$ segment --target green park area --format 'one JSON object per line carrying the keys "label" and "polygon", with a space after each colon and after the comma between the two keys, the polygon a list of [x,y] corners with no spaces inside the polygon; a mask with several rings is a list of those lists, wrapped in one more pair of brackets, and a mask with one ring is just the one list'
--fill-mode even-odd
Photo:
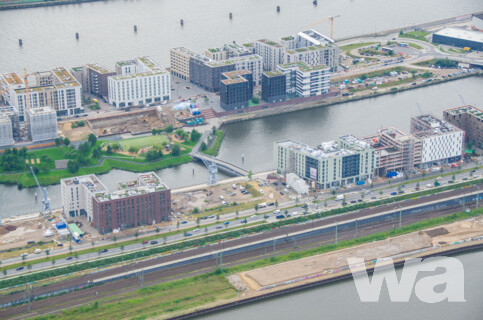
{"label": "green park area", "polygon": [[[115,168],[135,172],[142,172],[156,170],[179,165],[192,161],[190,154],[192,148],[202,135],[194,129],[190,134],[181,129],[171,132],[153,132],[153,136],[148,136],[111,142],[107,141],[98,141],[95,135],[89,135],[89,139],[76,146],[72,145],[68,139],[56,138],[56,147],[38,150],[7,148],[0,157],[0,183],[17,184],[19,188],[37,186],[31,171],[33,170],[41,185],[57,184],[63,178],[88,174],[97,174],[106,173]],[[56,169],[55,160],[67,160],[67,168]]]}
{"label": "green park area", "polygon": [[428,40],[426,37],[430,34],[429,32],[421,31],[412,31],[404,33],[401,32],[399,35],[400,38],[405,38],[418,40],[426,42],[428,42]]}

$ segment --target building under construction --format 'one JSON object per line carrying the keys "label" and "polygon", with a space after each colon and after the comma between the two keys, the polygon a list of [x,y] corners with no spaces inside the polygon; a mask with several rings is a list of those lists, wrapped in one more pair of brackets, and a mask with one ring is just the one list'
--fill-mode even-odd
{"label": "building under construction", "polygon": [[27,113],[27,119],[29,123],[29,132],[30,138],[32,142],[36,142],[50,140],[57,138],[58,129],[57,128],[57,119],[56,112],[49,107],[43,107],[37,108],[29,109]]}

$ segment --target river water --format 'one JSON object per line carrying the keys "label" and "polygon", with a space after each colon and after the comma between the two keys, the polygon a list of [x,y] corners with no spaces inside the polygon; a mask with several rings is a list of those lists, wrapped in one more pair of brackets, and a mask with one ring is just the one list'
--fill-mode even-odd
{"label": "river water", "polygon": [[[378,128],[392,126],[409,133],[410,116],[420,114],[416,103],[419,103],[423,112],[441,116],[444,109],[462,105],[460,94],[466,103],[482,108],[483,94],[483,77],[472,77],[464,79],[379,97],[298,112],[227,125],[224,128],[226,134],[218,157],[255,172],[272,170],[272,146],[274,141],[290,139],[313,145],[350,133],[362,137],[375,133]],[[0,199],[2,203],[1,217],[5,217],[39,211],[40,203],[35,201],[36,188],[17,190],[16,186],[0,185]],[[177,167],[160,170],[156,172],[169,187],[176,188],[208,182],[208,173],[202,163],[189,163]],[[112,170],[111,172],[100,176],[101,181],[111,190],[115,189],[118,182],[130,180],[136,174],[120,170]],[[61,207],[60,185],[48,186],[48,191],[54,208]],[[228,177],[220,172],[218,178],[223,179]],[[244,162],[241,161],[244,154]]]}
{"label": "river water", "polygon": [[[387,287],[383,284],[379,302],[361,302],[354,283],[352,279],[291,294],[239,307],[216,313],[199,318],[205,320],[219,320],[223,319],[238,320],[247,319],[256,320],[260,319],[267,320],[304,319],[352,319],[365,320],[380,319],[403,320],[407,319],[470,320],[482,320],[483,308],[481,301],[483,278],[480,265],[483,261],[483,251],[455,255],[463,263],[465,275],[465,302],[444,302],[429,304],[420,301],[413,292],[409,302],[390,302]],[[402,267],[397,270],[399,281],[401,275]],[[444,270],[433,273],[427,273],[426,276],[438,274]],[[436,286],[436,292],[440,292],[445,289]],[[422,275],[418,274],[418,281]]]}
{"label": "river water", "polygon": [[[456,3],[451,0],[403,0],[390,2],[381,0],[321,0],[316,8],[310,0],[150,0],[112,0],[107,1],[8,11],[0,11],[0,72],[19,72],[26,68],[29,72],[40,71],[59,66],[72,67],[95,61],[113,69],[115,61],[125,60],[141,55],[149,55],[162,65],[169,66],[169,47],[184,46],[199,51],[233,41],[242,42],[266,37],[275,39],[298,32],[306,26],[331,16],[340,15],[334,22],[334,35],[336,39],[437,20],[483,10],[482,0],[460,0]],[[324,22],[312,27],[330,36],[330,23]],[[23,39],[23,47],[18,46],[18,38]],[[134,34],[133,25],[138,25],[138,32]],[[81,37],[78,41],[74,36],[77,31]],[[228,19],[229,12],[233,12],[233,20]],[[180,26],[179,20],[184,18],[184,27]],[[278,4],[281,8],[280,14],[275,11]]]}

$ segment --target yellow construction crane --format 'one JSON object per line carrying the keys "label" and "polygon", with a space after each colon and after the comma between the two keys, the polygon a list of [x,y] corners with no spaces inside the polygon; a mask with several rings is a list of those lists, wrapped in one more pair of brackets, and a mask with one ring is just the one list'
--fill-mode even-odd
{"label": "yellow construction crane", "polygon": [[26,68],[24,68],[24,79],[26,94],[26,105],[27,111],[30,110],[30,95],[28,83],[28,78],[29,74],[27,72]]}
{"label": "yellow construction crane", "polygon": [[334,40],[333,37],[334,23],[334,19],[340,17],[340,15],[336,15],[338,16],[333,16],[326,18],[314,23],[308,25],[303,27],[303,29],[306,29],[314,26],[324,22],[330,21],[331,23],[331,39]]}

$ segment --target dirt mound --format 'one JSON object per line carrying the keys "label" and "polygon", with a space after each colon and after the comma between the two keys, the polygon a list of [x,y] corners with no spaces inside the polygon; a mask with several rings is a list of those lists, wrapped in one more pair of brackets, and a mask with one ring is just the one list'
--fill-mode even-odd
{"label": "dirt mound", "polygon": [[426,231],[425,232],[428,236],[432,238],[438,236],[444,235],[449,233],[447,229],[442,227],[441,227],[439,228],[438,228]]}
{"label": "dirt mound", "polygon": [[0,235],[3,235],[9,232],[14,231],[18,228],[17,227],[13,225],[2,225],[4,226],[0,226]]}

